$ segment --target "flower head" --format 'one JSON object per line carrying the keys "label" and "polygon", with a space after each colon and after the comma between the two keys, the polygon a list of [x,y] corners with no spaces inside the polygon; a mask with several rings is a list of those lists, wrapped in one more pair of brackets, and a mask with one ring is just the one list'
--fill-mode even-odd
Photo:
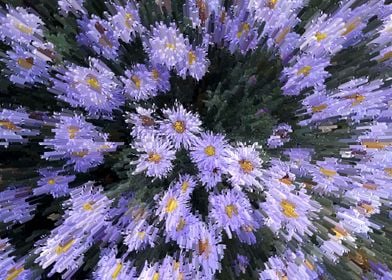
{"label": "flower head", "polygon": [[166,118],[162,122],[160,128],[161,133],[163,134],[171,140],[175,148],[178,149],[182,146],[186,149],[193,145],[197,138],[196,134],[200,132],[200,127],[201,123],[197,114],[192,113],[188,111],[180,104],[171,109],[165,109],[163,112]]}
{"label": "flower head", "polygon": [[138,160],[133,163],[137,164],[135,171],[135,173],[146,171],[146,175],[152,177],[157,177],[159,178],[166,177],[172,169],[173,165],[172,161],[175,159],[175,152],[170,142],[166,140],[154,136],[148,135],[136,143],[137,150],[141,153]]}

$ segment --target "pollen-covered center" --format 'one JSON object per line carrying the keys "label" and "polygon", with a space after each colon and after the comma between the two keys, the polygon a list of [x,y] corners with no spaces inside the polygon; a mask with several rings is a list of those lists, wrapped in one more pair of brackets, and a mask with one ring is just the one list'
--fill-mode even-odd
{"label": "pollen-covered center", "polygon": [[112,279],[116,279],[120,273],[123,266],[121,262],[120,262],[118,263],[117,263],[114,270],[112,274]]}
{"label": "pollen-covered center", "polygon": [[138,76],[134,75],[131,77],[131,79],[137,89],[140,89],[141,85],[141,80]]}
{"label": "pollen-covered center", "polygon": [[208,255],[209,251],[209,242],[207,238],[205,241],[201,240],[198,241],[198,247],[199,253],[201,256],[204,252],[205,253]]}
{"label": "pollen-covered center", "polygon": [[167,213],[171,213],[177,209],[178,205],[178,203],[176,199],[172,197],[172,198],[169,199],[166,205],[165,209]]}
{"label": "pollen-covered center", "polygon": [[216,154],[215,147],[211,145],[209,145],[204,149],[204,153],[208,156],[214,156]]}
{"label": "pollen-covered center", "polygon": [[29,57],[25,58],[19,58],[17,61],[18,65],[25,69],[29,70],[33,67],[34,63],[34,58],[32,57]]}
{"label": "pollen-covered center", "polygon": [[92,74],[88,74],[86,77],[86,82],[88,86],[94,90],[99,91],[101,87],[99,82],[97,78],[93,75]]}
{"label": "pollen-covered center", "polygon": [[309,75],[311,70],[312,70],[312,67],[308,65],[309,66],[305,66],[298,70],[297,75],[301,75],[301,74],[305,76],[308,76]]}
{"label": "pollen-covered center", "polygon": [[244,159],[239,161],[239,164],[243,172],[248,174],[249,173],[250,173],[254,170],[254,166],[253,165],[249,160],[244,160]]}
{"label": "pollen-covered center", "polygon": [[316,32],[315,36],[317,41],[319,42],[327,38],[327,34],[325,33],[320,32]]}
{"label": "pollen-covered center", "polygon": [[196,56],[194,52],[193,51],[189,51],[188,54],[188,61],[189,65],[190,65],[194,64],[196,60]]}
{"label": "pollen-covered center", "polygon": [[189,182],[188,181],[184,181],[181,185],[181,190],[182,192],[186,192],[189,186]]}
{"label": "pollen-covered center", "polygon": [[24,24],[20,22],[18,22],[15,24],[14,25],[17,29],[23,33],[27,34],[29,35],[33,33],[33,29]]}
{"label": "pollen-covered center", "polygon": [[320,171],[323,175],[324,175],[328,177],[332,177],[336,175],[338,173],[334,170],[323,168],[321,166]]}
{"label": "pollen-covered center", "polygon": [[62,243],[61,243],[57,246],[55,250],[58,255],[62,254],[68,251],[71,247],[75,241],[74,239],[71,239],[65,243],[66,244]]}
{"label": "pollen-covered center", "polygon": [[173,126],[174,130],[178,133],[184,133],[186,128],[185,123],[182,121],[175,121],[173,124]]}
{"label": "pollen-covered center", "polygon": [[48,184],[50,185],[54,185],[55,183],[55,179],[52,178],[48,180]]}
{"label": "pollen-covered center", "polygon": [[12,131],[18,130],[17,126],[14,123],[7,120],[0,120],[0,127],[10,130],[14,130]]}
{"label": "pollen-covered center", "polygon": [[285,199],[280,202],[280,204],[281,208],[284,215],[290,218],[296,218],[300,216],[295,212],[296,208],[295,204],[292,203]]}
{"label": "pollen-covered center", "polygon": [[131,29],[133,24],[133,17],[130,13],[126,13],[125,16],[125,26],[129,29]]}
{"label": "pollen-covered center", "polygon": [[177,222],[176,230],[177,232],[183,230],[184,226],[185,228],[186,222],[185,220],[182,216],[179,220],[178,224]]}
{"label": "pollen-covered center", "polygon": [[238,210],[236,206],[232,204],[228,204],[230,205],[225,206],[225,211],[228,217],[231,218],[234,216],[232,215],[238,215]]}
{"label": "pollen-covered center", "polygon": [[150,153],[148,156],[148,161],[155,163],[159,163],[161,160],[161,156],[157,153]]}
{"label": "pollen-covered center", "polygon": [[245,33],[246,33],[250,31],[250,25],[247,23],[242,23],[240,27],[238,32],[237,33],[237,38],[239,38]]}
{"label": "pollen-covered center", "polygon": [[76,135],[76,133],[78,133],[80,129],[78,128],[80,127],[74,126],[69,126],[67,130],[68,130],[69,137],[70,139],[74,139]]}

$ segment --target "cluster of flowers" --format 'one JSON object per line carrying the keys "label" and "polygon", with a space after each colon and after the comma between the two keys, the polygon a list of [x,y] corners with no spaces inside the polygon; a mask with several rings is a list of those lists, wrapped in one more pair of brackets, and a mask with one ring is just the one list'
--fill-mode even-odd
{"label": "cluster of flowers", "polygon": [[[267,169],[263,169],[257,144],[231,143],[222,135],[203,130],[199,117],[179,104],[172,108],[162,110],[163,117],[158,117],[156,110],[139,107],[126,118],[132,125],[133,146],[138,153],[134,173],[140,173],[157,180],[168,177],[173,170],[177,153],[186,150],[197,169],[196,175],[182,174],[157,196],[152,210],[146,205],[128,205],[133,200],[124,196],[114,205],[101,188],[89,183],[71,190],[69,186],[77,172],[85,172],[103,162],[105,152],[113,152],[121,143],[108,141],[109,135],[101,132],[81,115],[63,113],[52,116],[28,114],[25,109],[2,109],[0,113],[0,145],[8,147],[9,143],[27,143],[27,137],[40,135],[40,127],[50,125],[54,136],[39,143],[52,150],[43,154],[44,159],[66,161],[62,169],[45,168],[39,171],[38,187],[9,188],[0,193],[0,221],[7,224],[23,223],[31,219],[36,207],[32,197],[48,193],[55,197],[70,195],[63,207],[67,209],[62,222],[48,236],[36,242],[36,263],[45,269],[50,269],[48,276],[58,273],[68,279],[82,266],[84,253],[92,246],[101,242],[103,251],[93,276],[99,279],[211,279],[221,268],[220,262],[224,255],[223,234],[251,245],[260,241],[255,234],[265,225],[280,238],[296,247],[278,251],[282,255],[269,258],[260,274],[260,279],[316,279],[326,271],[323,258],[334,262],[354,248],[357,239],[366,238],[371,242],[370,232],[383,228],[371,219],[384,206],[389,206],[392,198],[391,124],[390,103],[392,91],[384,79],[356,78],[333,89],[327,88],[326,81],[330,74],[327,70],[334,55],[344,48],[355,46],[362,42],[376,50],[371,59],[381,67],[391,65],[391,6],[375,0],[356,5],[346,0],[334,13],[317,15],[309,21],[302,35],[295,33],[295,27],[300,23],[299,14],[306,2],[302,0],[288,1],[257,0],[241,1],[228,9],[218,1],[187,0],[184,9],[194,28],[201,33],[201,41],[193,42],[181,33],[175,24],[156,23],[149,29],[142,24],[137,5],[131,1],[125,6],[109,4],[105,19],[87,13],[82,0],[59,0],[58,4],[63,14],[72,13],[77,17],[80,30],[77,41],[99,58],[90,56],[88,68],[60,60],[51,43],[44,40],[44,25],[39,16],[23,8],[8,7],[7,13],[0,15],[0,40],[11,47],[2,59],[7,66],[3,71],[10,81],[20,86],[44,85],[58,98],[75,108],[82,108],[93,118],[112,118],[112,113],[126,103],[145,100],[170,90],[170,71],[184,78],[188,75],[199,81],[208,70],[207,49],[212,44],[245,54],[261,45],[266,37],[268,49],[279,52],[284,68],[281,77],[283,95],[298,95],[310,88],[312,92],[303,99],[300,126],[320,126],[339,120],[345,120],[356,125],[360,135],[351,139],[352,145],[342,152],[342,158],[354,160],[355,164],[349,164],[338,158],[312,158],[316,151],[302,148],[284,149],[284,154],[289,160],[271,159]],[[140,272],[128,257],[130,253],[154,246],[162,236],[167,243],[175,242],[181,251],[175,256],[167,256],[160,262],[146,263]],[[0,271],[7,279],[32,278],[30,269],[24,269],[24,258],[14,260],[8,239],[0,239]],[[148,62],[134,65],[118,76],[108,65],[124,54],[123,44],[132,44],[139,37],[148,56]],[[281,147],[289,143],[293,127],[283,122],[276,127],[267,142],[269,148]],[[207,218],[191,209],[192,192],[197,187],[204,187],[209,193]],[[310,195],[342,199],[344,203],[326,209]],[[375,277],[387,279],[392,276],[387,267],[374,262],[371,267]],[[238,255],[235,263],[237,272],[243,272],[250,263],[246,256]],[[369,21],[375,14],[382,23],[368,35],[365,31]],[[265,194],[265,201],[251,201],[247,195],[252,191]],[[120,241],[127,245],[127,253],[119,257],[116,247]],[[317,233],[317,244],[309,248],[302,245]],[[359,253],[352,260],[366,258]]]}

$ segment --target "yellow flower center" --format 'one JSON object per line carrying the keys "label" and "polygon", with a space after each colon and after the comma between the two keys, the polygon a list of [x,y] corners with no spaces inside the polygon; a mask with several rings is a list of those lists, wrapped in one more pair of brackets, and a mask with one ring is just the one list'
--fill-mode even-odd
{"label": "yellow flower center", "polygon": [[300,216],[295,212],[296,207],[295,204],[292,203],[285,199],[280,202],[280,204],[281,208],[284,215],[290,218],[296,218]]}
{"label": "yellow flower center", "polygon": [[188,181],[184,181],[181,186],[181,188],[182,192],[186,192],[189,186],[189,182]]}
{"label": "yellow flower center", "polygon": [[320,172],[324,175],[328,177],[332,177],[336,175],[338,173],[334,170],[332,170],[321,167],[320,170]]}
{"label": "yellow flower center", "polygon": [[231,218],[234,216],[232,215],[238,215],[238,210],[236,206],[232,204],[228,204],[230,205],[225,206],[225,211],[228,217]]}
{"label": "yellow flower center", "polygon": [[166,48],[171,50],[175,50],[176,49],[176,45],[172,43],[166,43]]}
{"label": "yellow flower center", "polygon": [[131,78],[132,81],[135,85],[137,89],[140,89],[141,85],[141,81],[140,78],[135,75],[134,74]]}
{"label": "yellow flower center", "polygon": [[239,164],[244,173],[250,173],[254,170],[254,166],[253,165],[250,161],[246,160],[241,160],[240,159]]}
{"label": "yellow flower center", "polygon": [[49,185],[54,185],[55,183],[55,179],[49,179],[48,182]]}
{"label": "yellow flower center", "polygon": [[316,32],[315,36],[317,41],[319,42],[327,38],[327,34],[326,33]]}
{"label": "yellow flower center", "polygon": [[83,209],[86,211],[92,211],[93,209],[93,207],[91,203],[89,202],[83,204]]}
{"label": "yellow flower center", "polygon": [[196,56],[194,52],[193,51],[189,51],[188,56],[188,61],[189,65],[190,65],[194,64],[196,60]]}
{"label": "yellow flower center", "polygon": [[386,52],[382,57],[378,59],[379,62],[383,62],[388,60],[392,58],[392,51],[388,51],[390,52]]}
{"label": "yellow flower center", "polygon": [[152,71],[152,75],[154,80],[158,80],[159,78],[159,73],[157,69],[153,69]]}
{"label": "yellow flower center", "polygon": [[145,238],[146,232],[144,231],[138,231],[137,234],[139,239],[143,240]]}
{"label": "yellow flower center", "polygon": [[55,252],[59,255],[64,253],[68,251],[71,247],[75,241],[76,240],[72,239],[70,240],[66,243],[63,245],[60,243],[56,248]]}
{"label": "yellow flower center", "polygon": [[125,24],[128,29],[131,29],[132,27],[133,22],[133,18],[131,14],[130,13],[126,13],[125,16]]}
{"label": "yellow flower center", "polygon": [[240,228],[244,231],[247,232],[253,232],[254,228],[250,225],[244,225]]}
{"label": "yellow flower center", "polygon": [[185,125],[186,124],[182,121],[178,121],[174,122],[173,126],[174,130],[178,133],[184,133],[186,128]]}
{"label": "yellow flower center", "polygon": [[387,174],[387,175],[392,177],[392,168],[385,168],[384,170]]}
{"label": "yellow flower center", "polygon": [[23,266],[19,268],[13,268],[8,271],[7,276],[5,279],[6,280],[16,280],[20,274],[21,273],[24,271],[24,267]]}
{"label": "yellow flower center", "polygon": [[159,154],[155,153],[150,153],[148,157],[148,161],[152,162],[156,164],[160,162],[161,158],[161,156]]}
{"label": "yellow flower center", "polygon": [[357,105],[361,103],[365,100],[365,96],[362,95],[358,93],[357,93],[344,97],[347,99],[351,99],[353,100],[352,105],[353,106]]}
{"label": "yellow flower center", "polygon": [[283,29],[276,38],[275,41],[277,45],[278,43],[278,45],[285,39],[287,35],[290,31],[290,29],[291,28],[287,27]]}
{"label": "yellow flower center", "polygon": [[249,32],[250,30],[250,25],[247,23],[242,23],[242,25],[240,27],[238,32],[237,33],[237,38],[239,38],[245,33]]}
{"label": "yellow flower center", "polygon": [[365,210],[366,213],[368,214],[372,214],[374,211],[374,207],[370,204],[364,202],[360,202],[358,206]]}
{"label": "yellow flower center", "polygon": [[112,274],[112,279],[116,279],[120,273],[123,266],[121,262],[117,263],[117,264]]}
{"label": "yellow flower center", "polygon": [[100,84],[97,78],[93,75],[89,74],[88,76],[87,74],[86,81],[87,85],[94,90],[99,91],[100,89]]}
{"label": "yellow flower center", "polygon": [[167,213],[171,213],[175,210],[177,209],[178,205],[178,203],[176,199],[174,198],[170,198],[167,203],[165,209]]}
{"label": "yellow flower center", "polygon": [[9,121],[5,120],[0,120],[0,127],[10,130],[14,131],[19,130],[15,124]]}
{"label": "yellow flower center", "polygon": [[270,9],[274,9],[276,5],[278,0],[268,0],[267,5]]}
{"label": "yellow flower center", "polygon": [[358,17],[356,18],[351,22],[346,24],[344,28],[345,28],[345,31],[340,35],[344,36],[348,35],[350,33],[355,29],[356,29],[359,24],[360,24],[361,20],[361,19],[362,18]]}
{"label": "yellow flower center", "polygon": [[153,276],[152,280],[159,280],[159,273],[157,272],[155,272]]}
{"label": "yellow flower center", "polygon": [[76,135],[77,132],[79,132],[79,127],[74,126],[70,126],[69,128],[68,126],[68,131],[69,137],[70,139],[74,139]]}
{"label": "yellow flower center", "polygon": [[210,145],[208,146],[204,149],[205,154],[208,156],[214,156],[215,154],[215,147]]}
{"label": "yellow flower center", "polygon": [[28,34],[29,34],[29,35],[33,33],[33,29],[20,22],[19,22],[14,25],[17,29],[23,33]]}
{"label": "yellow flower center", "polygon": [[302,68],[298,70],[297,75],[301,75],[301,74],[305,76],[308,76],[309,75],[311,70],[312,70],[312,67],[310,66],[306,66],[302,67]]}
{"label": "yellow flower center", "polygon": [[367,148],[372,149],[382,149],[386,147],[390,143],[386,143],[375,141],[365,141],[361,143],[363,144],[361,145],[363,145]]}
{"label": "yellow flower center", "polygon": [[327,106],[326,104],[322,104],[317,106],[312,106],[312,111],[313,113],[320,112],[321,112],[328,107]]}
{"label": "yellow flower center", "polygon": [[32,68],[34,64],[34,59],[33,57],[29,57],[27,58],[19,58],[17,62],[19,66],[28,70]]}
{"label": "yellow flower center", "polygon": [[306,260],[305,259],[304,263],[306,266],[307,267],[311,270],[314,270],[315,268],[315,267],[310,261]]}
{"label": "yellow flower center", "polygon": [[184,228],[186,224],[186,223],[185,219],[181,217],[176,227],[176,231],[179,232],[177,231],[182,231]]}

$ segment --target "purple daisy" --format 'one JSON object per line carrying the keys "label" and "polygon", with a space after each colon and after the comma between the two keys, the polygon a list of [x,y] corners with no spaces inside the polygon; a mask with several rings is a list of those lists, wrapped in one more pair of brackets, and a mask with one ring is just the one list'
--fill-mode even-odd
{"label": "purple daisy", "polygon": [[149,55],[151,61],[154,61],[155,63],[164,65],[168,68],[172,68],[177,64],[181,63],[187,54],[187,49],[188,43],[181,32],[179,31],[173,22],[169,27],[162,23],[158,23],[152,30],[151,38],[149,40],[145,45],[145,47]]}
{"label": "purple daisy", "polygon": [[217,226],[223,228],[226,232],[230,238],[232,234],[230,232],[238,230],[241,226],[248,225],[253,222],[252,213],[252,208],[249,201],[245,195],[245,194],[240,191],[234,190],[228,190],[221,194],[217,195],[213,195],[209,197],[209,202],[211,207],[210,212],[210,216]]}
{"label": "purple daisy", "polygon": [[70,182],[72,182],[75,178],[74,174],[70,176],[64,175],[60,175],[64,170],[42,169],[39,171],[41,178],[37,183],[38,187],[33,189],[33,193],[37,196],[42,194],[49,193],[55,198],[63,196],[69,194],[69,189],[68,187]]}
{"label": "purple daisy", "polygon": [[27,187],[18,187],[16,188],[8,188],[0,192],[0,221],[5,224],[12,223],[10,224],[19,223],[25,223],[33,218],[36,205],[28,203],[29,198],[32,196],[31,189]]}
{"label": "purple daisy", "polygon": [[115,11],[116,9],[116,14],[109,18],[109,22],[114,26],[114,32],[118,35],[114,36],[119,38],[126,43],[132,42],[136,36],[137,33],[141,33],[144,29],[141,23],[137,7],[135,3],[130,0],[125,7],[118,5],[114,5]]}
{"label": "purple daisy", "polygon": [[93,273],[94,279],[106,280],[115,279],[129,279],[136,280],[136,268],[133,267],[131,261],[125,261],[124,258],[116,258],[117,254],[117,250],[113,249],[104,250],[100,257],[99,261],[97,265],[97,269]]}
{"label": "purple daisy", "polygon": [[222,182],[222,175],[226,173],[226,169],[223,169],[215,166],[211,166],[211,168],[199,168],[199,179],[205,187],[209,190],[213,189],[218,183]]}
{"label": "purple daisy", "polygon": [[59,98],[67,102],[74,107],[84,107],[88,112],[94,116],[99,115],[110,115],[112,111],[122,105],[124,99],[122,95],[119,83],[115,77],[114,73],[98,59],[90,58],[90,67],[88,68],[72,65],[66,69],[53,80],[54,85],[51,91],[58,95]]}
{"label": "purple daisy", "polygon": [[119,44],[117,34],[115,34],[109,22],[100,18],[96,15],[92,15],[91,19],[85,17],[81,20],[77,20],[82,32],[77,36],[77,40],[80,44],[85,46],[90,47],[98,54],[103,56],[108,59],[115,59],[118,55]]}
{"label": "purple daisy", "polygon": [[107,197],[101,194],[102,189],[94,187],[91,181],[83,186],[75,189],[71,193],[71,198],[63,204],[68,209],[65,214],[65,221],[54,229],[46,240],[38,241],[35,253],[39,255],[34,261],[44,269],[52,267],[48,274],[49,277],[56,273],[62,273],[71,277],[78,269],[82,262],[85,252],[96,242],[100,232],[108,225],[108,212],[111,202]]}
{"label": "purple daisy", "polygon": [[149,135],[157,135],[158,131],[157,127],[157,123],[155,117],[153,116],[154,110],[150,109],[146,109],[141,107],[137,107],[136,109],[136,113],[128,113],[126,122],[132,124],[133,126],[131,133],[132,136],[140,140]]}
{"label": "purple daisy", "polygon": [[143,218],[142,220],[136,223],[132,223],[126,228],[125,233],[124,243],[128,246],[128,251],[137,251],[142,250],[148,246],[154,247],[158,232],[157,228],[153,226],[148,224]]}
{"label": "purple daisy", "polygon": [[15,143],[13,142],[22,143],[28,141],[23,137],[28,136],[35,136],[39,134],[39,131],[32,128],[39,126],[40,122],[36,120],[31,119],[27,113],[23,109],[15,110],[2,109],[0,112],[0,140],[3,140],[4,142],[0,141],[0,146],[8,147],[9,143]]}
{"label": "purple daisy", "polygon": [[174,108],[162,110],[166,118],[166,119],[161,122],[160,129],[161,133],[170,139],[176,149],[179,149],[181,146],[187,149],[192,146],[195,142],[197,138],[196,134],[200,133],[200,128],[201,122],[198,115],[190,112],[185,109],[181,104],[177,104]]}
{"label": "purple daisy", "polygon": [[196,178],[188,174],[180,174],[179,177],[178,181],[175,182],[173,188],[178,192],[180,196],[182,196],[187,200],[189,200],[192,193],[197,183]]}
{"label": "purple daisy", "polygon": [[124,87],[123,92],[125,96],[129,96],[136,101],[141,100],[145,100],[150,98],[156,95],[158,91],[157,86],[157,80],[153,76],[152,72],[148,70],[146,66],[142,64],[137,64],[130,70],[125,70],[125,77],[120,77],[125,86]]}
{"label": "purple daisy", "polygon": [[8,12],[5,16],[0,15],[0,39],[4,41],[10,42],[14,41],[15,42],[27,44],[43,36],[43,32],[42,28],[43,24],[42,20],[36,15],[32,13],[30,13],[25,9],[21,7],[12,8],[11,6],[7,6]]}
{"label": "purple daisy", "polygon": [[305,192],[303,189],[294,194],[284,189],[274,188],[267,191],[266,202],[259,204],[266,214],[266,218],[265,223],[273,232],[281,234],[286,240],[296,239],[298,242],[302,242],[305,235],[312,236],[313,232],[315,228],[311,221],[312,217],[314,217],[313,212],[318,212],[321,207],[317,202],[312,200]]}
{"label": "purple daisy", "polygon": [[206,56],[207,55],[206,51],[203,47],[199,47],[193,48],[189,47],[189,49],[187,53],[186,58],[181,61],[181,63],[176,65],[177,72],[184,78],[188,74],[197,80],[199,80],[206,74],[209,65],[209,61]]}
{"label": "purple daisy", "polygon": [[159,202],[157,206],[156,213],[160,221],[165,220],[166,230],[169,231],[177,227],[178,217],[183,216],[186,201],[185,200],[185,196],[180,195],[180,190],[172,188],[169,188],[163,195]]}
{"label": "purple daisy", "polygon": [[158,91],[164,93],[170,90],[170,73],[168,69],[165,66],[157,64],[155,64],[148,67],[151,72],[153,79],[155,80]]}
{"label": "purple daisy", "polygon": [[228,21],[227,26],[228,24],[228,32],[226,36],[225,35],[225,40],[229,42],[229,49],[233,54],[237,49],[244,54],[250,50],[255,49],[259,40],[257,29],[255,26],[254,18],[249,16],[249,14],[245,12],[241,12],[240,15]]}
{"label": "purple daisy", "polygon": [[282,74],[282,80],[285,80],[285,84],[282,88],[285,95],[300,95],[301,90],[312,87],[320,91],[325,88],[324,82],[326,78],[330,76],[330,75],[325,69],[330,63],[328,58],[317,58],[310,56],[301,56],[293,66],[289,67],[285,67]]}
{"label": "purple daisy", "polygon": [[138,160],[131,163],[136,164],[136,168],[134,173],[139,173],[145,171],[147,176],[161,178],[166,177],[173,167],[173,163],[172,162],[175,158],[175,152],[170,142],[166,140],[154,136],[148,135],[135,144],[138,152],[141,152]]}
{"label": "purple daisy", "polygon": [[242,186],[250,187],[254,186],[262,190],[262,186],[259,180],[262,175],[261,167],[262,161],[257,150],[258,144],[256,143],[251,146],[246,146],[242,143],[238,143],[237,147],[228,151],[228,156],[226,159],[228,166],[227,171],[231,177],[229,179],[233,185],[237,187]]}
{"label": "purple daisy", "polygon": [[203,132],[195,141],[194,145],[191,147],[191,151],[190,153],[192,161],[196,164],[199,170],[211,170],[217,168],[222,170],[226,168],[227,164],[226,165],[225,159],[228,155],[227,151],[229,147],[228,144],[223,135],[218,134],[214,134],[210,132]]}
{"label": "purple daisy", "polygon": [[11,72],[9,79],[14,83],[21,85],[39,83],[46,83],[49,78],[49,66],[46,62],[46,60],[41,57],[39,52],[35,49],[31,47],[27,47],[20,45],[14,43],[13,49],[7,52],[7,56],[9,56],[5,60],[7,66],[7,70]]}

